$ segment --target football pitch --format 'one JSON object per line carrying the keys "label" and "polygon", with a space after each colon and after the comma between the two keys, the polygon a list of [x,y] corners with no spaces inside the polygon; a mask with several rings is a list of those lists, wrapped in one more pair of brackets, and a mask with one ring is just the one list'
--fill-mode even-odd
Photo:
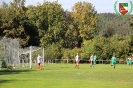
{"label": "football pitch", "polygon": [[44,65],[43,70],[37,70],[37,67],[33,67],[32,69],[26,68],[21,69],[17,70],[10,70],[4,71],[6,70],[0,70],[0,88],[133,88],[133,68],[132,68],[127,65],[126,64],[122,65],[117,64],[115,69],[109,64],[98,64],[94,66],[96,67],[91,68],[90,69],[89,64],[80,64],[80,68],[78,69],[76,69],[74,68],[75,64],[45,64],[45,67]]}

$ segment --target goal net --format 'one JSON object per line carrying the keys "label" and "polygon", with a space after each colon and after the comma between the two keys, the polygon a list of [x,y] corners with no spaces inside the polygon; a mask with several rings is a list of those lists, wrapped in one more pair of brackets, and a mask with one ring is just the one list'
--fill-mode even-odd
{"label": "goal net", "polygon": [[44,48],[36,46],[29,46],[31,47],[26,47],[22,49],[20,49],[20,56],[21,66],[23,67],[30,66],[31,69],[33,65],[37,65],[36,62],[36,61],[38,54],[40,54],[42,58],[42,65],[44,65]]}
{"label": "goal net", "polygon": [[23,48],[20,48],[19,40],[5,37],[3,38],[0,37],[0,69],[1,69],[3,61],[5,62],[7,67],[10,66],[12,66],[14,68],[20,67],[24,67],[29,66],[31,69],[32,67],[33,62],[36,66],[36,58],[39,53],[42,57],[43,58],[42,65],[44,65],[44,48],[36,46],[32,46]]}
{"label": "goal net", "polygon": [[15,67],[16,64],[16,66],[20,63],[19,56],[19,41],[15,39],[4,37],[5,38],[1,38],[0,41],[0,60],[2,65],[3,60],[5,62],[7,66],[12,65]]}

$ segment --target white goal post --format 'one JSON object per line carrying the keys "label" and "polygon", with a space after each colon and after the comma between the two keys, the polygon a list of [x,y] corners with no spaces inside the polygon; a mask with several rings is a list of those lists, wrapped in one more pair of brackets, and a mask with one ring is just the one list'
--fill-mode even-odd
{"label": "white goal post", "polygon": [[[30,68],[32,69],[33,55],[32,56],[33,52],[35,52],[39,50],[42,50],[42,56],[41,54],[42,58],[42,66],[44,66],[44,48],[43,47],[31,46],[29,47],[25,47],[25,48],[20,50],[20,57],[21,55],[25,55],[29,54],[29,60]],[[37,54],[38,54],[37,52],[36,57],[33,58],[36,60]],[[24,58],[19,58],[22,59],[26,59]],[[39,51],[39,53],[40,53],[40,52]]]}
{"label": "white goal post", "polygon": [[[35,60],[37,56],[37,54],[34,55],[33,53],[35,52],[40,53],[38,54],[42,55],[42,64],[44,67],[44,49],[43,47],[35,46],[31,46],[23,48],[20,48],[19,40],[6,37],[0,37],[0,69],[1,69],[3,61],[6,63],[7,67],[10,66],[14,67],[12,68],[25,67],[25,65],[29,66],[27,65],[30,64],[30,68],[32,68],[32,64],[34,58]],[[39,51],[41,52],[36,52],[38,51]]]}

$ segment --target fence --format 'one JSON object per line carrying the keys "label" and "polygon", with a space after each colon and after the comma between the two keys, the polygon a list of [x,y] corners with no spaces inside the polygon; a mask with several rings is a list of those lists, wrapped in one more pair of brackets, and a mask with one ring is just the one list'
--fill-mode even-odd
{"label": "fence", "polygon": [[[57,64],[61,63],[65,63],[64,64],[68,63],[71,64],[75,64],[75,59],[67,59],[69,60],[65,59],[52,59],[48,60],[44,60],[45,64],[54,64],[59,63]],[[99,64],[110,64],[111,62],[111,60],[97,60],[96,63]],[[127,64],[127,61],[125,60],[118,60],[117,59],[116,64]],[[90,63],[89,60],[80,60],[80,64],[89,64]]]}

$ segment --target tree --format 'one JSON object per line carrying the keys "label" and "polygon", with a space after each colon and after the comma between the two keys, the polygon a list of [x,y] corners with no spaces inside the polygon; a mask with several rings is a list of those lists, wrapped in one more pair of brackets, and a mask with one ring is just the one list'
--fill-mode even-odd
{"label": "tree", "polygon": [[74,24],[78,26],[77,27],[79,31],[79,35],[84,41],[84,39],[87,40],[92,39],[97,31],[96,25],[97,19],[97,12],[96,12],[94,7],[93,7],[91,3],[85,2],[79,2],[75,4],[72,8],[72,16],[74,20]]}
{"label": "tree", "polygon": [[131,28],[130,37],[130,43],[129,41],[130,47],[130,52],[133,52],[133,47],[132,49],[133,45],[133,16],[131,16],[131,20],[130,20],[129,24]]}
{"label": "tree", "polygon": [[[37,18],[39,17],[37,17],[38,15],[37,16],[38,11],[37,13],[38,9],[35,9],[38,7],[30,5],[29,7],[28,5],[25,15],[26,13],[26,17],[28,18],[29,27],[28,25],[27,29],[30,29],[26,31],[29,33],[30,37],[28,45],[32,45],[39,46],[40,44],[39,30],[39,28],[37,24],[37,20],[41,20]],[[40,33],[41,33],[41,32],[40,31]]]}
{"label": "tree", "polygon": [[64,10],[61,6],[61,5],[56,2],[44,2],[41,6],[40,4],[35,7],[36,6],[29,6],[29,10],[27,12],[28,17],[31,22],[37,27],[39,33],[39,37],[37,38],[40,38],[40,45],[45,47],[49,45],[52,45],[54,42],[55,44],[58,43],[60,45],[62,45],[63,41],[62,43],[63,39],[61,38],[63,37],[65,33],[64,34],[65,30],[64,31],[65,27],[65,23]]}
{"label": "tree", "polygon": [[115,30],[111,27],[108,27],[104,35],[106,37],[110,37],[114,35],[115,34]]}
{"label": "tree", "polygon": [[4,28],[2,28],[3,22],[2,18],[3,20],[3,16],[7,15],[4,13],[7,13],[7,10],[9,7],[7,3],[3,2],[0,9],[0,36],[4,36],[3,32],[4,30]]}
{"label": "tree", "polygon": [[63,47],[72,49],[76,47],[80,47],[82,42],[80,41],[79,32],[77,27],[78,26],[74,24],[74,20],[71,15],[71,12],[67,11],[65,11],[65,16],[66,26],[66,30],[63,44]]}
{"label": "tree", "polygon": [[124,36],[129,35],[129,34],[131,30],[131,28],[129,26],[130,16],[124,17],[124,18],[117,15],[118,14],[112,13],[99,13],[98,16],[97,26],[99,27],[98,34],[101,35],[101,36],[106,34],[108,29],[110,28],[113,29],[113,33],[114,31],[113,35],[117,34],[120,35]]}
{"label": "tree", "polygon": [[25,0],[13,0],[15,1],[11,2],[8,8],[4,8],[5,10],[5,12],[3,12],[1,21],[3,22],[1,26],[1,30],[2,29],[5,36],[15,38],[20,40],[20,43],[21,47],[27,46],[29,43],[30,38],[31,40],[30,35],[34,35],[31,33],[35,33],[31,30],[32,28],[29,22],[28,23],[28,19],[25,14],[27,9],[24,5],[25,5]]}

